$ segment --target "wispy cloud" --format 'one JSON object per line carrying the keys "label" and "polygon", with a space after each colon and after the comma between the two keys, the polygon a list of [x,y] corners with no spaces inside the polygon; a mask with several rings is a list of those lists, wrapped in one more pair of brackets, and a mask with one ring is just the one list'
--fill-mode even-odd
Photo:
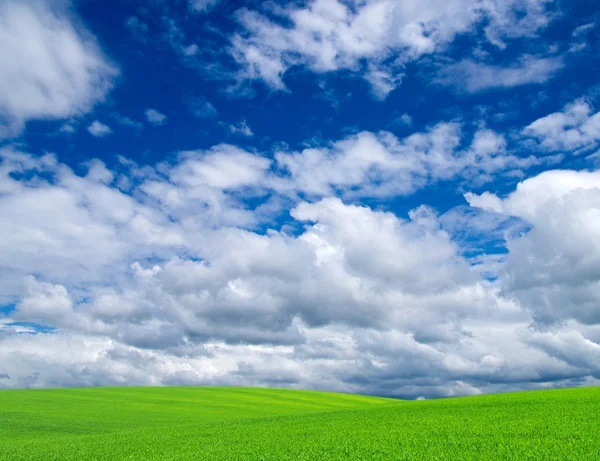
{"label": "wispy cloud", "polygon": [[166,122],[167,116],[156,110],[151,108],[147,109],[146,109],[144,113],[146,118],[149,123],[155,126],[160,126],[165,124]]}
{"label": "wispy cloud", "polygon": [[540,84],[549,80],[564,67],[563,57],[537,57],[530,55],[524,55],[516,63],[505,66],[493,65],[471,60],[466,60],[443,67],[440,71],[436,83],[449,86],[472,93],[485,90],[515,87],[530,84]]}
{"label": "wispy cloud", "polygon": [[136,129],[141,129],[145,126],[141,123],[142,122],[136,121],[128,117],[122,115],[118,113],[113,113],[112,116],[119,124],[125,126]]}
{"label": "wispy cloud", "polygon": [[207,100],[206,98],[202,97],[184,97],[184,102],[188,107],[194,116],[201,118],[205,118],[212,119],[218,117],[218,112],[214,105]]}
{"label": "wispy cloud", "polygon": [[[374,96],[382,100],[398,85],[403,75],[403,65],[425,55],[443,51],[458,35],[476,31],[482,23],[488,23],[484,28],[484,38],[497,47],[504,48],[506,40],[532,36],[551,21],[552,15],[546,8],[551,2],[543,0],[535,0],[525,3],[515,0],[500,3],[494,2],[479,3],[474,9],[470,0],[456,0],[420,3],[410,0],[385,0],[377,2],[364,2],[351,9],[346,3],[335,0],[326,2],[314,0],[300,6],[290,6],[286,8],[272,8],[270,16],[243,8],[237,14],[237,19],[243,29],[232,37],[232,56],[240,64],[239,79],[261,80],[274,90],[287,90],[283,77],[290,67],[301,65],[318,74],[344,70],[360,73],[371,85]],[[515,80],[507,75],[504,80]]]}
{"label": "wispy cloud", "polygon": [[250,127],[248,125],[245,119],[243,119],[237,124],[233,125],[233,124],[228,126],[228,130],[229,130],[231,134],[237,135],[241,135],[246,137],[250,137],[254,136],[254,134]]}
{"label": "wispy cloud", "polygon": [[112,129],[108,126],[102,123],[95,119],[87,128],[88,132],[95,137],[103,137],[107,135],[112,133]]}
{"label": "wispy cloud", "polygon": [[221,0],[189,0],[189,5],[192,10],[196,12],[205,13],[209,11],[219,4]]}
{"label": "wispy cloud", "polygon": [[42,2],[31,0],[7,0],[0,3],[0,39],[1,43],[0,60],[11,65],[0,65],[0,138],[18,135],[26,121],[36,119],[63,119],[89,112],[97,102],[102,101],[111,88],[118,71],[105,55],[90,32],[82,28],[77,19],[73,17],[67,2]]}
{"label": "wispy cloud", "polygon": [[144,22],[140,21],[138,17],[134,16],[126,18],[124,25],[131,33],[135,39],[143,43],[147,43],[148,37],[149,27]]}

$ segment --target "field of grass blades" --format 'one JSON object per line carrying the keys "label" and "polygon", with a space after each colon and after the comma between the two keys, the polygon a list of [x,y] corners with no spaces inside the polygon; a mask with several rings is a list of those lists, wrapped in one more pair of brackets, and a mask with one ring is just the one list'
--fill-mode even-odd
{"label": "field of grass blades", "polygon": [[588,388],[538,391],[423,401],[409,401],[320,392],[228,387],[168,387],[128,388],[103,388],[0,391],[0,460],[339,460],[600,460],[600,388]]}

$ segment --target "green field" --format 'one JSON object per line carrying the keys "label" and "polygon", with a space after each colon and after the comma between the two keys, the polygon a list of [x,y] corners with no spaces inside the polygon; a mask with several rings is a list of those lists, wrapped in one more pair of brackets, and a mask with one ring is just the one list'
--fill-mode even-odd
{"label": "green field", "polygon": [[241,388],[172,387],[168,388],[109,388],[0,391],[0,460],[46,459],[59,460],[129,459],[142,460],[196,460],[237,459],[260,460],[395,459],[458,460],[475,459],[600,460],[600,388],[573,389],[529,392],[424,401],[406,401],[318,392]]}

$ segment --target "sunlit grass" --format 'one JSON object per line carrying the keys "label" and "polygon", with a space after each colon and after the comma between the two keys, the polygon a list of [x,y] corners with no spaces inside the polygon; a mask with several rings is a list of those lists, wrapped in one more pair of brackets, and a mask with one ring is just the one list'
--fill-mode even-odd
{"label": "sunlit grass", "polygon": [[108,388],[0,391],[0,459],[12,460],[33,459],[73,460],[114,459],[164,460],[173,459],[205,460],[218,459],[280,460],[289,459],[321,460],[332,459],[490,459],[540,459],[600,460],[600,388],[537,391],[477,397],[408,402],[380,398],[316,392],[239,388],[172,388]]}

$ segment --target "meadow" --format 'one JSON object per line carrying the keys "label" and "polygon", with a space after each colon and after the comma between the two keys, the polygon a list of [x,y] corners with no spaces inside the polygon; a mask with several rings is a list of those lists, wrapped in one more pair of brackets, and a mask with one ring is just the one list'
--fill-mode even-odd
{"label": "meadow", "polygon": [[250,388],[188,387],[127,388],[103,388],[0,391],[0,460],[334,460],[341,459],[364,460],[475,460],[600,460],[600,388],[587,388],[525,392],[421,401],[409,401],[330,393]]}

